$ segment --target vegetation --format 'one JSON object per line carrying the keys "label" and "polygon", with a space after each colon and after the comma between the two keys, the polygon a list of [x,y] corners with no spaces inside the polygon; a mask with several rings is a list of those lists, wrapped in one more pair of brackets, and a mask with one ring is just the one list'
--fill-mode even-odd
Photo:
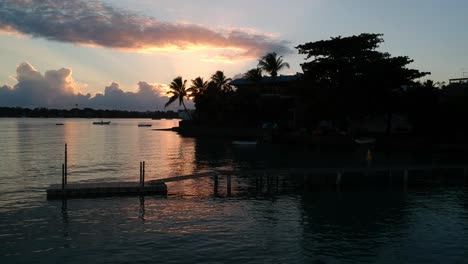
{"label": "vegetation", "polygon": [[262,73],[262,69],[258,68],[255,68],[248,71],[244,74],[244,78],[245,78],[255,83],[260,82],[262,79],[263,78]]}
{"label": "vegetation", "polygon": [[88,108],[81,109],[75,108],[68,110],[37,108],[33,109],[16,107],[0,107],[0,117],[30,117],[53,118],[153,118],[157,119],[164,118],[170,119],[174,118],[178,118],[178,112],[170,111],[165,112],[161,111],[154,111],[141,112],[133,111],[111,110],[94,109]]}
{"label": "vegetation", "polygon": [[[382,35],[365,33],[356,36],[336,37],[330,39],[306,43],[296,47],[299,53],[305,55],[305,62],[301,64],[304,74],[285,83],[285,78],[278,77],[278,72],[285,68],[289,68],[289,64],[275,53],[269,53],[258,59],[258,67],[250,70],[243,74],[243,85],[231,86],[231,80],[221,71],[216,71],[207,82],[201,76],[191,80],[191,85],[187,88],[186,80],[179,76],[171,82],[167,106],[178,100],[192,119],[189,123],[213,126],[260,127],[267,122],[278,124],[282,133],[314,133],[324,122],[333,124],[336,130],[351,132],[353,125],[374,118],[382,120],[388,136],[398,122],[394,122],[395,118],[403,116],[411,122],[412,127],[411,134],[417,137],[429,138],[435,142],[455,142],[468,141],[465,136],[468,131],[468,123],[462,121],[468,114],[468,84],[464,83],[447,85],[430,80],[418,81],[430,73],[408,67],[414,61],[405,56],[394,56],[378,49],[383,42]],[[109,117],[148,117],[157,114],[163,116],[171,113],[110,111],[86,109],[58,110],[38,109],[0,108],[0,116]],[[193,99],[196,110],[192,113],[187,110],[184,100]],[[271,75],[269,82],[262,82],[263,73]]]}
{"label": "vegetation", "polygon": [[230,82],[233,80],[231,78],[227,78],[222,71],[218,71],[211,77],[211,81],[216,88],[217,89],[221,90],[226,93],[231,92],[233,91],[231,85],[229,85],[229,81]]}
{"label": "vegetation", "polygon": [[273,52],[274,53],[269,53],[259,59],[258,63],[258,67],[263,71],[269,74],[273,77],[277,77],[279,71],[285,68],[290,68],[289,64],[285,62],[283,62],[282,56],[277,56],[277,54]]}
{"label": "vegetation", "polygon": [[190,97],[194,97],[194,96],[203,94],[207,89],[208,87],[208,82],[203,80],[203,78],[202,77],[198,77],[193,80],[192,79],[192,84],[190,88],[189,87],[188,92],[190,92]]}
{"label": "vegetation", "polygon": [[179,76],[174,79],[169,86],[170,91],[167,92],[167,94],[171,95],[171,96],[165,106],[166,107],[173,103],[174,101],[179,100],[179,105],[182,105],[189,116],[192,119],[190,112],[187,109],[185,105],[184,100],[185,97],[189,97],[189,89],[186,88],[186,80],[182,80],[182,76]]}
{"label": "vegetation", "polygon": [[362,34],[357,36],[332,38],[328,40],[306,43],[297,47],[299,53],[307,55],[306,60],[311,59],[301,65],[305,75],[305,85],[304,96],[313,101],[309,103],[310,112],[321,113],[320,119],[344,120],[356,120],[372,114],[387,114],[387,131],[390,131],[393,112],[404,110],[398,107],[398,102],[401,98],[404,87],[414,85],[416,80],[430,73],[407,68],[413,60],[405,56],[392,57],[389,53],[376,50],[383,41],[381,34]]}

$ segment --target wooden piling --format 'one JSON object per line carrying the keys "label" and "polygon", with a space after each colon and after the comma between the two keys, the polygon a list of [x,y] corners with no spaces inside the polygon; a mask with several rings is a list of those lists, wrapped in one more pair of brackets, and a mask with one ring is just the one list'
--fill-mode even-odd
{"label": "wooden piling", "polygon": [[405,190],[408,188],[408,169],[406,169],[404,170],[403,181],[403,186]]}
{"label": "wooden piling", "polygon": [[392,171],[390,168],[388,171],[389,183],[388,183],[390,188],[392,188],[393,182],[393,178]]}
{"label": "wooden piling", "polygon": [[142,177],[143,171],[143,166],[141,161],[140,161],[139,176],[139,183],[140,187],[142,186],[142,182],[143,176]]}
{"label": "wooden piling", "polygon": [[280,191],[279,190],[279,175],[276,175],[276,192]]}
{"label": "wooden piling", "polygon": [[339,186],[340,184],[341,186],[342,177],[342,173],[340,172],[338,172],[336,177],[336,181],[335,184]]}
{"label": "wooden piling", "polygon": [[65,143],[64,158],[64,182],[65,186],[67,184],[68,170],[68,164],[67,160],[68,162],[67,147],[67,143]]}
{"label": "wooden piling", "polygon": [[143,161],[143,166],[142,181],[142,187],[146,186],[145,185],[145,161]]}
{"label": "wooden piling", "polygon": [[213,176],[214,184],[214,188],[213,192],[214,190],[214,195],[217,195],[218,189],[218,173],[217,173]]}
{"label": "wooden piling", "polygon": [[231,196],[231,176],[229,173],[227,176],[227,195],[230,196]]}
{"label": "wooden piling", "polygon": [[62,164],[62,190],[66,189],[65,188],[65,166],[66,165]]}

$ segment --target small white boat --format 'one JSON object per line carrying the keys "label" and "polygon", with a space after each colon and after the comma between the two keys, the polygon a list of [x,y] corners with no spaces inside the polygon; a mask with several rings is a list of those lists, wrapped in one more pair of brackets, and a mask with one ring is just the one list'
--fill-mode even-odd
{"label": "small white boat", "polygon": [[354,139],[354,141],[358,144],[372,144],[376,142],[376,139],[374,138],[366,137],[362,137],[360,138]]}
{"label": "small white boat", "polygon": [[93,122],[93,125],[110,125],[111,121],[100,121],[98,122]]}
{"label": "small white boat", "polygon": [[232,144],[235,145],[239,145],[252,146],[257,145],[257,142],[255,141],[233,141]]}
{"label": "small white boat", "polygon": [[138,124],[138,127],[150,127],[153,125],[151,124]]}

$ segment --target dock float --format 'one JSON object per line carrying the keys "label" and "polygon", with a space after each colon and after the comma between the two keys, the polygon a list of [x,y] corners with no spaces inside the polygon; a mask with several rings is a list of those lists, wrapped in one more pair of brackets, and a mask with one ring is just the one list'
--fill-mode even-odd
{"label": "dock float", "polygon": [[104,182],[100,183],[76,183],[68,184],[63,189],[61,184],[55,184],[50,186],[47,190],[47,198],[51,199],[58,198],[71,198],[103,196],[118,196],[141,195],[149,195],[156,194],[163,195],[167,194],[167,187],[165,183],[160,183],[142,186],[139,182]]}

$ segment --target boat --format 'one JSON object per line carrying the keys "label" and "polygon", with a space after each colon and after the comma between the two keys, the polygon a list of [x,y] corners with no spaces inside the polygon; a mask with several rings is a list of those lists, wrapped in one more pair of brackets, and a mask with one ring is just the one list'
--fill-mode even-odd
{"label": "boat", "polygon": [[55,125],[59,126],[63,126],[65,124],[61,123],[56,123]]}
{"label": "boat", "polygon": [[376,139],[375,138],[367,137],[361,137],[353,140],[358,144],[372,144],[376,142]]}
{"label": "boat", "polygon": [[153,125],[151,124],[138,124],[138,127],[150,127]]}
{"label": "boat", "polygon": [[110,125],[111,121],[99,121],[97,122],[93,122],[93,125]]}
{"label": "boat", "polygon": [[253,146],[257,145],[257,141],[233,141],[232,144],[235,145],[251,146]]}

